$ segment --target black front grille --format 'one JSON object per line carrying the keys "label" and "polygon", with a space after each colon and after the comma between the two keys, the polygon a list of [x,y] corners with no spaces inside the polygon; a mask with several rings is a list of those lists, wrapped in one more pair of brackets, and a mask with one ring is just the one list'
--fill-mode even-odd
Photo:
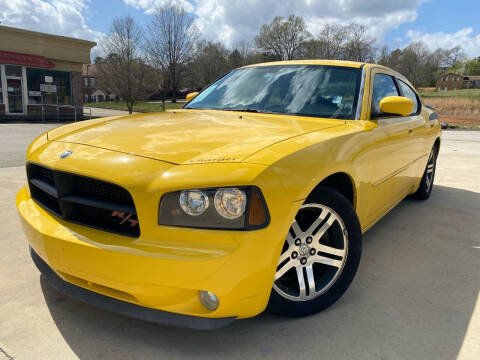
{"label": "black front grille", "polygon": [[140,236],[140,229],[133,199],[127,190],[117,185],[104,181],[61,171],[53,170],[30,162],[27,166],[27,175],[32,198],[45,209],[66,220],[79,224],[127,236],[136,237]]}

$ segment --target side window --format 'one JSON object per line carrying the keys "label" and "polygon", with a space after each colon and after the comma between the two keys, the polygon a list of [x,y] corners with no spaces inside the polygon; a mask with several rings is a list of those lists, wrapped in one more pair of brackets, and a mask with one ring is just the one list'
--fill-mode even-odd
{"label": "side window", "polygon": [[372,114],[375,115],[381,114],[380,109],[380,102],[384,97],[393,96],[399,96],[398,90],[392,77],[388,75],[384,74],[375,74],[373,86],[372,110]]}
{"label": "side window", "polygon": [[414,107],[412,113],[413,114],[417,114],[419,109],[419,105],[417,97],[415,93],[407,84],[400,80],[398,80],[398,83],[401,91],[404,97],[410,98],[413,102],[414,103]]}

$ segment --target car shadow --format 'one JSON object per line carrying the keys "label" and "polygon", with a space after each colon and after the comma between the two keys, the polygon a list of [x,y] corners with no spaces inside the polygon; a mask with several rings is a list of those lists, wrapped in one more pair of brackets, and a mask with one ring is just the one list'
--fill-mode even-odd
{"label": "car shadow", "polygon": [[368,232],[364,236],[362,263],[352,286],[338,302],[328,309],[316,315],[297,319],[287,319],[264,313],[252,319],[240,320],[222,329],[207,331],[173,328],[136,320],[101,310],[60,294],[49,285],[43,276],[40,277],[41,287],[52,318],[68,345],[80,359],[105,358],[193,358],[247,359],[256,358],[287,359],[292,358],[367,359],[453,359],[459,354],[477,301],[480,281],[479,261],[480,249],[479,233],[480,193],[436,185],[432,197],[425,202],[406,199]]}

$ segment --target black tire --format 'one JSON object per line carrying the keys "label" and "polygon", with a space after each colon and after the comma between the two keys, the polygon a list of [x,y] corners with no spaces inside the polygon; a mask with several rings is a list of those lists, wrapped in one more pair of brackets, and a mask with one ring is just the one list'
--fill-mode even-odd
{"label": "black tire", "polygon": [[[348,250],[343,261],[343,266],[332,284],[328,286],[324,292],[317,295],[313,293],[314,298],[307,300],[291,300],[281,295],[282,292],[275,281],[267,308],[271,312],[282,316],[293,317],[304,316],[316,313],[328,307],[337,301],[346,291],[350,285],[358,268],[361,256],[361,247],[362,237],[360,224],[354,209],[350,203],[342,194],[335,190],[330,188],[320,188],[320,190],[306,200],[303,206],[311,206],[308,204],[317,204],[328,207],[336,213],[343,223],[344,229],[340,233],[348,239],[347,246],[343,246]],[[296,266],[287,271],[302,271],[302,274],[307,274],[306,270],[296,270],[302,266],[295,262]],[[282,255],[286,252],[285,247],[290,251],[290,247],[286,242]],[[326,234],[320,236],[320,243],[324,241]],[[315,246],[314,241],[309,245]],[[288,258],[287,263],[292,260]],[[300,210],[296,220],[300,215]],[[281,281],[280,277],[277,281]]]}
{"label": "black tire", "polygon": [[[426,167],[423,174],[419,187],[415,193],[411,195],[413,199],[422,200],[427,200],[431,195],[433,188],[433,184],[435,176],[436,168],[436,162],[438,154],[438,150],[436,145],[434,145],[429,156]],[[428,173],[429,167],[433,163],[433,167],[431,175]]]}

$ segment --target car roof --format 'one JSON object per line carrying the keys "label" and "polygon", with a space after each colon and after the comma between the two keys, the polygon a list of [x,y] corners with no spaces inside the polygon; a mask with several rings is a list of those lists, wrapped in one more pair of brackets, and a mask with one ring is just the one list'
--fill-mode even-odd
{"label": "car roof", "polygon": [[290,65],[317,65],[338,66],[356,68],[361,68],[366,63],[360,62],[349,61],[339,60],[290,60],[288,61],[280,61],[261,63],[244,66],[244,67],[267,66]]}

